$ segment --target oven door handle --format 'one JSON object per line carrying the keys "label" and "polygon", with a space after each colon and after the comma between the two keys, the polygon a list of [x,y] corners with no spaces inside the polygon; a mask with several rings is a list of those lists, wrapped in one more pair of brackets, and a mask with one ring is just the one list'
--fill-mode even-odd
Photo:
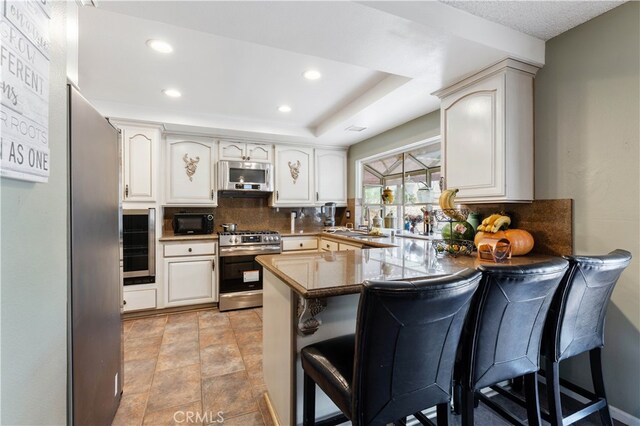
{"label": "oven door handle", "polygon": [[155,231],[156,221],[155,208],[150,208],[148,212],[148,267],[149,271],[148,275],[155,277],[156,273],[155,257],[156,255],[156,235]]}

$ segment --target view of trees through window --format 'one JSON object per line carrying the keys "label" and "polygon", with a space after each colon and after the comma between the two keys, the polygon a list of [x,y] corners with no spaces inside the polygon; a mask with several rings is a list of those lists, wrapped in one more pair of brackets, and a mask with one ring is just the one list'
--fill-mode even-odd
{"label": "view of trees through window", "polygon": [[432,143],[422,147],[376,159],[362,164],[362,180],[363,184],[362,199],[363,214],[366,219],[370,216],[373,226],[379,224],[385,228],[389,228],[417,233],[423,233],[425,228],[423,223],[426,211],[432,211],[433,205],[437,205],[440,192],[440,170],[441,156],[439,143]]}

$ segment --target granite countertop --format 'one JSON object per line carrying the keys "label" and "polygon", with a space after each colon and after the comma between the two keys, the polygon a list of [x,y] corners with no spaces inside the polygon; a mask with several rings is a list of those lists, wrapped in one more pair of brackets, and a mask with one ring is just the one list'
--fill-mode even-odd
{"label": "granite countertop", "polygon": [[211,234],[183,235],[176,235],[171,231],[165,231],[159,239],[160,242],[186,241],[196,241],[203,240],[205,241],[218,240],[218,235],[215,233]]}
{"label": "granite countertop", "polygon": [[[394,246],[383,248],[373,248],[354,251],[340,251],[320,253],[273,255],[265,255],[257,257],[257,261],[267,270],[271,272],[304,298],[319,298],[358,293],[364,280],[384,280],[395,281],[410,280],[454,274],[469,268],[475,269],[482,264],[496,265],[491,262],[479,261],[476,256],[436,257],[430,246],[430,241],[408,238],[389,237],[380,239],[385,243]],[[529,255],[513,258],[502,265],[524,265],[548,260],[551,256]]]}

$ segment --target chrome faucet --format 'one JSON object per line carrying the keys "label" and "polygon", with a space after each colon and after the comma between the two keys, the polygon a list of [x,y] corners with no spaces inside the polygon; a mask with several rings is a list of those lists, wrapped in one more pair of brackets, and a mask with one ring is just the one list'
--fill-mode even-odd
{"label": "chrome faucet", "polygon": [[366,206],[364,214],[364,219],[367,223],[366,228],[368,232],[372,230],[373,226],[372,225],[371,212],[371,208]]}

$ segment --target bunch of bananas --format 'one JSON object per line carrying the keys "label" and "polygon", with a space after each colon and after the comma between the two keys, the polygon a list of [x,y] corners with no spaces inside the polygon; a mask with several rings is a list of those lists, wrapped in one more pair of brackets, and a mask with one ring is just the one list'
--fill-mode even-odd
{"label": "bunch of bananas", "polygon": [[459,190],[460,189],[448,189],[441,192],[439,199],[439,205],[444,214],[449,217],[457,221],[465,221],[466,217],[456,210],[454,204],[454,200]]}
{"label": "bunch of bananas", "polygon": [[504,227],[506,227],[511,224],[511,220],[509,216],[498,214],[493,214],[483,220],[481,225],[478,226],[477,231],[496,233]]}

